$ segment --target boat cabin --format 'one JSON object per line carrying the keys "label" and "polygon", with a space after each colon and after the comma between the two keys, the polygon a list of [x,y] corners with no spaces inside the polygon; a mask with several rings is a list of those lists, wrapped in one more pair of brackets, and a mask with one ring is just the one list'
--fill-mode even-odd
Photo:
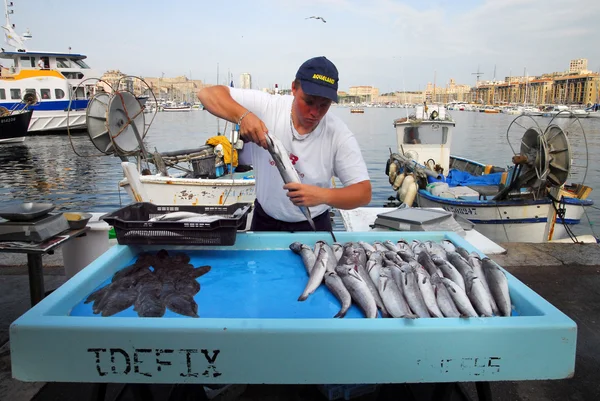
{"label": "boat cabin", "polygon": [[448,172],[450,164],[450,151],[452,134],[452,130],[455,124],[443,106],[433,105],[425,106],[421,105],[416,107],[415,113],[403,118],[396,119],[394,122],[398,146],[398,152],[405,155],[420,164],[425,165],[431,160],[442,167],[445,175]]}

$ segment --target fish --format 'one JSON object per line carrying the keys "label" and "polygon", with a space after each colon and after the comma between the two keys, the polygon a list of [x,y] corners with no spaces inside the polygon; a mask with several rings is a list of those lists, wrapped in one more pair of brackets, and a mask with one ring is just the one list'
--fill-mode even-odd
{"label": "fish", "polygon": [[442,240],[441,242],[441,246],[447,253],[450,252],[456,252],[456,246],[449,240]]}
{"label": "fish", "polygon": [[328,253],[327,264],[326,269],[328,272],[335,271],[335,267],[337,266],[337,261],[334,250],[333,249],[329,244],[325,243],[322,246],[326,251]]}
{"label": "fish", "polygon": [[407,240],[399,239],[396,244],[399,249],[409,255],[409,256],[414,258],[415,255],[410,246],[406,241]]}
{"label": "fish", "polygon": [[492,317],[493,313],[490,302],[488,293],[482,283],[480,279],[472,271],[467,273],[466,283],[467,290],[466,292],[473,306],[480,316]]}
{"label": "fish", "polygon": [[290,244],[289,248],[295,253],[301,256],[305,269],[308,275],[309,275],[316,262],[316,257],[312,249],[307,245],[296,241]]}
{"label": "fish", "polygon": [[[269,134],[266,135],[267,148],[276,165],[285,184],[292,183],[301,183],[300,177],[291,162],[288,153],[279,139]],[[298,206],[313,230],[316,231],[316,227],[311,215],[310,209],[305,206]]]}
{"label": "fish", "polygon": [[320,285],[323,281],[324,276],[327,270],[327,266],[329,257],[329,254],[325,248],[321,248],[317,257],[315,264],[310,273],[309,279],[301,295],[299,296],[298,301],[305,301]]}
{"label": "fish", "polygon": [[341,304],[341,308],[339,312],[333,318],[343,318],[346,314],[351,305],[352,299],[350,293],[346,288],[342,280],[339,276],[335,271],[327,271],[324,277],[325,284],[332,294],[339,300]]}
{"label": "fish", "polygon": [[177,292],[187,294],[193,296],[199,292],[201,288],[200,284],[197,280],[186,277],[180,277],[175,283],[175,288]]}
{"label": "fish", "polygon": [[102,317],[110,316],[123,311],[133,306],[138,294],[134,287],[118,287],[116,288],[111,288],[110,292],[103,297],[102,301],[98,306],[98,310],[93,313],[101,313]]}
{"label": "fish", "polygon": [[413,240],[410,245],[412,250],[415,255],[417,255],[421,252],[426,250],[425,244],[422,242],[417,240]]}
{"label": "fish", "polygon": [[440,318],[445,317],[437,304],[435,293],[434,289],[430,280],[431,280],[429,273],[423,267],[415,268],[415,270],[417,277],[417,282],[427,309],[432,317],[436,317]]}
{"label": "fish", "polygon": [[359,245],[367,252],[370,254],[371,253],[376,251],[376,248],[372,245],[367,242],[363,241],[358,241]]}
{"label": "fish", "polygon": [[417,316],[413,314],[401,291],[392,277],[392,274],[389,268],[385,268],[380,272],[380,276],[378,280],[378,289],[387,311],[388,311],[389,315],[395,318],[416,318]]}
{"label": "fish", "polygon": [[492,261],[488,258],[484,258],[482,261],[482,266],[493,297],[502,316],[511,316],[512,312],[511,302],[508,281],[503,271]]}
{"label": "fish", "polygon": [[494,315],[499,315],[500,313],[495,301],[490,290],[485,274],[483,269],[481,260],[478,254],[474,252],[472,252],[469,257],[468,262],[473,268],[475,274],[481,281],[488,294],[492,311]]}
{"label": "fish", "polygon": [[422,318],[429,318],[430,314],[423,298],[417,282],[417,276],[412,266],[408,265],[400,266],[401,278],[401,289],[412,311],[418,316]]}
{"label": "fish", "polygon": [[186,316],[198,318],[198,306],[191,295],[172,292],[164,297],[164,302],[167,308],[176,313]]}
{"label": "fish", "polygon": [[436,301],[438,306],[442,313],[446,317],[460,317],[461,315],[456,306],[448,290],[442,281],[442,277],[437,274],[433,274],[431,277],[431,282],[434,288],[436,297]]}
{"label": "fish", "polygon": [[469,272],[473,272],[473,269],[467,261],[457,252],[447,252],[448,258],[448,262],[450,262],[459,272],[465,281]]}
{"label": "fish", "polygon": [[387,250],[384,253],[385,258],[393,262],[398,265],[402,265],[405,261],[395,252]]}
{"label": "fish", "polygon": [[381,261],[383,259],[372,258],[367,261],[366,269],[372,281],[376,288],[379,288],[379,282],[380,272],[382,268]]}
{"label": "fish", "polygon": [[332,248],[334,252],[336,258],[336,262],[339,261],[343,253],[343,246],[339,243],[335,242],[332,244]]}
{"label": "fish", "polygon": [[358,273],[366,284],[373,297],[375,300],[377,307],[382,313],[383,316],[388,316],[388,314],[380,295],[376,286],[370,276],[366,268],[366,266],[359,263],[356,265]]}
{"label": "fish", "polygon": [[177,221],[188,218],[201,217],[207,217],[213,215],[191,212],[180,211],[178,212],[173,212],[154,217],[147,220],[151,222],[162,221]]}
{"label": "fish", "polygon": [[373,247],[377,250],[375,251],[384,252],[388,251],[388,249],[382,242],[378,241],[374,241],[373,243]]}
{"label": "fish", "polygon": [[141,292],[137,297],[135,303],[134,309],[140,317],[162,317],[166,310],[166,306],[159,297],[155,294],[151,292]]}
{"label": "fish", "polygon": [[421,252],[417,257],[417,262],[423,266],[427,271],[430,275],[431,275],[436,273],[443,277],[443,274],[439,268],[434,262],[432,258],[428,252]]}
{"label": "fish", "polygon": [[466,289],[465,282],[463,277],[457,269],[448,261],[438,257],[434,255],[432,259],[436,265],[439,267],[443,274],[439,277],[444,277],[450,279],[460,287],[463,291]]}
{"label": "fish", "polygon": [[441,278],[442,282],[446,287],[453,300],[456,307],[461,313],[463,315],[469,317],[479,317],[477,313],[473,307],[465,291],[455,283],[451,280],[447,278]]}
{"label": "fish", "polygon": [[466,260],[467,260],[469,256],[469,252],[465,249],[459,246],[456,246],[456,252],[462,257]]}
{"label": "fish", "polygon": [[359,306],[367,318],[377,318],[377,306],[376,302],[368,288],[365,282],[359,274],[355,265],[338,265],[336,268],[336,272],[342,280],[344,285],[351,295],[352,300]]}
{"label": "fish", "polygon": [[431,255],[436,255],[441,258],[446,259],[447,257],[446,251],[444,249],[441,245],[436,242],[429,240],[424,242],[427,252]]}
{"label": "fish", "polygon": [[394,252],[398,252],[400,249],[395,243],[390,240],[387,240],[383,242],[383,245],[389,250]]}

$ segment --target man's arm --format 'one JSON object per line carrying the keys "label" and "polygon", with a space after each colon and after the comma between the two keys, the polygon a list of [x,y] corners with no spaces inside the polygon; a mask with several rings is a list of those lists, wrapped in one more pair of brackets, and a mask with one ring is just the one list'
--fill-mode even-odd
{"label": "man's arm", "polygon": [[265,125],[258,117],[234,100],[226,86],[219,85],[205,88],[198,91],[197,96],[207,111],[216,116],[236,124],[243,117],[240,127],[240,136],[255,143],[266,149],[267,146],[265,136],[268,131]]}
{"label": "man's arm", "polygon": [[316,186],[306,184],[292,183],[284,185],[284,189],[288,190],[288,196],[296,206],[314,206],[322,204],[326,204],[337,209],[352,209],[369,204],[371,200],[372,192],[371,184],[369,180],[365,180],[342,188],[323,188]]}

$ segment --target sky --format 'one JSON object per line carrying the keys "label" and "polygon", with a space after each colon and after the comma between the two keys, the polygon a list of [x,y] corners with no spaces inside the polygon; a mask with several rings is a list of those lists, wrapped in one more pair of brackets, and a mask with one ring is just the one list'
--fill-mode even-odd
{"label": "sky", "polygon": [[[88,55],[87,63],[101,75],[107,70],[117,69],[127,74],[145,77],[171,77],[184,75],[210,84],[225,83],[230,75],[238,87],[240,73],[251,73],[254,88],[274,87],[289,88],[299,66],[310,57],[325,56],[335,63],[339,71],[339,89],[347,91],[350,86],[369,85],[379,88],[381,93],[406,90],[423,90],[428,82],[445,87],[452,77],[460,84],[475,85],[477,71],[481,72],[480,80],[502,79],[507,76],[538,75],[542,73],[567,70],[571,59],[588,58],[588,69],[598,72],[600,68],[600,49],[598,45],[600,2],[596,0],[582,0],[572,4],[563,0],[433,0],[429,1],[361,0],[282,0],[222,1],[90,0],[12,0],[14,13],[10,16],[19,34],[30,28],[34,38],[27,42],[28,50],[66,51]],[[318,15],[326,21],[305,18]]]}

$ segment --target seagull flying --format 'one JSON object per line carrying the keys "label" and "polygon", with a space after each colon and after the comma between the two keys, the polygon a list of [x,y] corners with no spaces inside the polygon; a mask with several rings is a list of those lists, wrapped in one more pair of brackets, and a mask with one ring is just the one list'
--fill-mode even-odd
{"label": "seagull flying", "polygon": [[308,17],[304,19],[316,19],[321,20],[325,23],[327,22],[322,18],[324,17],[316,16],[310,16],[312,17]]}

